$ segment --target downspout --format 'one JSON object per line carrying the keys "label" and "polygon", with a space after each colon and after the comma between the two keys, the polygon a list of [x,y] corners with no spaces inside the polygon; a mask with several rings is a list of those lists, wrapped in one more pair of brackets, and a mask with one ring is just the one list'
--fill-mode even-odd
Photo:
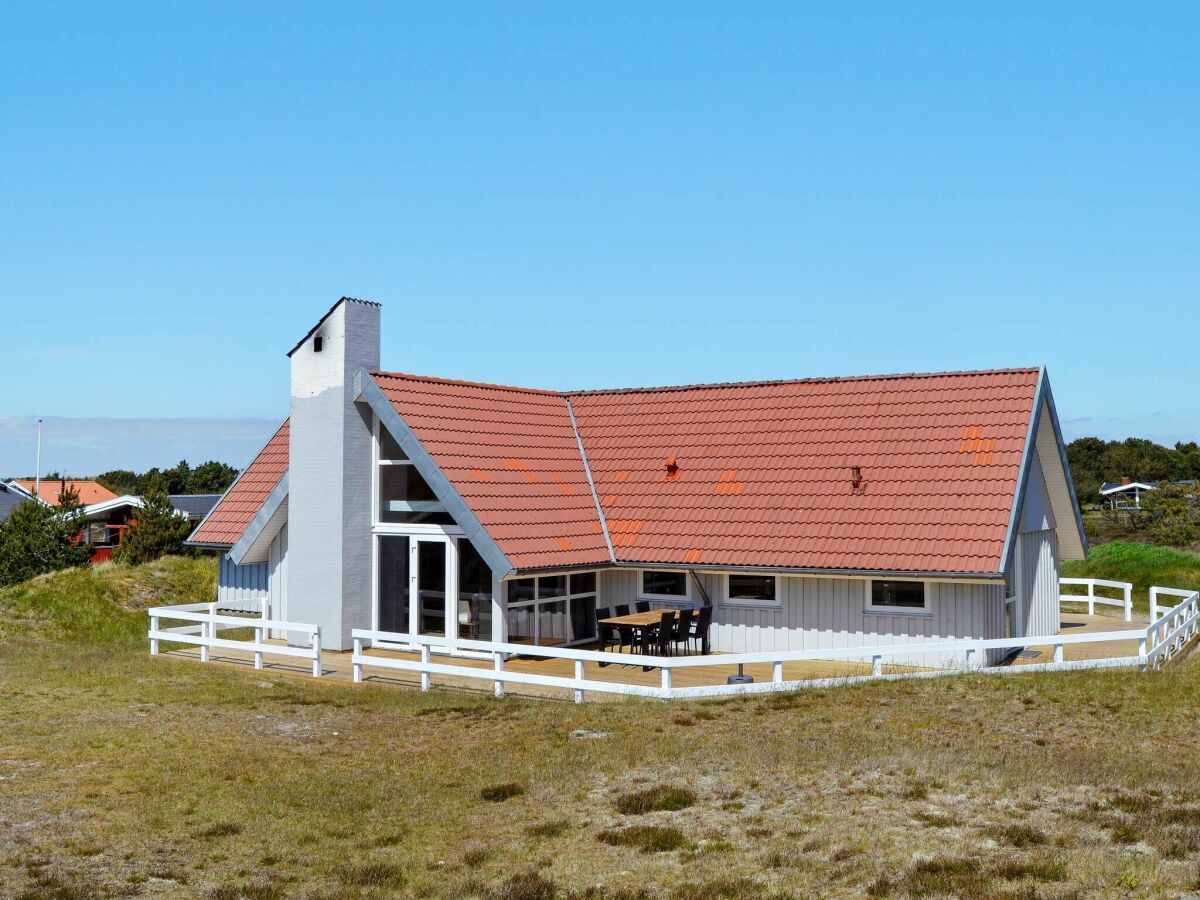
{"label": "downspout", "polygon": [[569,397],[564,395],[563,397],[577,444],[603,535],[611,562],[616,563],[615,555],[606,520],[598,494],[595,486],[592,472]]}

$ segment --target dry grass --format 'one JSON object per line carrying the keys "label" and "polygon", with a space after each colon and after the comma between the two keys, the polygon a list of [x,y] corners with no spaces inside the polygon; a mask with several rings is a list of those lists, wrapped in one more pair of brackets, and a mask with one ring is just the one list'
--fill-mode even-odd
{"label": "dry grass", "polygon": [[[140,644],[59,639],[66,628],[53,622],[44,634],[12,633],[0,645],[0,897],[372,898],[390,896],[660,900],[761,896],[1172,896],[1196,888],[1200,853],[1200,777],[1193,760],[1200,737],[1200,657],[1161,673],[1095,672],[878,684],[770,698],[669,705],[654,701],[570,704],[327,683],[148,657]],[[22,601],[25,619],[45,617],[29,594]],[[579,729],[611,733],[601,741],[570,738]]]}

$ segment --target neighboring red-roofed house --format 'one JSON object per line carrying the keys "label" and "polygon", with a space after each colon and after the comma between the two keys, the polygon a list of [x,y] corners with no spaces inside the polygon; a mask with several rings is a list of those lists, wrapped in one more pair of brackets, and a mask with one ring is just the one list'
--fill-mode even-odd
{"label": "neighboring red-roofed house", "polygon": [[1087,548],[1047,376],[1040,368],[567,392],[520,388],[390,372],[379,366],[379,305],[343,297],[292,350],[291,416],[193,534],[192,543],[225,549],[219,599],[269,602],[273,618],[318,623],[328,649],[346,649],[353,628],[518,642],[580,644],[595,640],[595,609],[625,605],[711,606],[717,650],[791,649],[1051,634],[1057,629],[1058,562],[1085,557]]}

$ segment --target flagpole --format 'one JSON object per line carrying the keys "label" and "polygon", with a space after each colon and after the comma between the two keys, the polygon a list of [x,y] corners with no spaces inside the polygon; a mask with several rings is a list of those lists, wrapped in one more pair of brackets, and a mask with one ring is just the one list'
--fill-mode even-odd
{"label": "flagpole", "polygon": [[37,449],[36,456],[35,487],[34,494],[35,498],[40,500],[41,441],[42,439],[42,427],[43,419],[39,417],[37,420]]}

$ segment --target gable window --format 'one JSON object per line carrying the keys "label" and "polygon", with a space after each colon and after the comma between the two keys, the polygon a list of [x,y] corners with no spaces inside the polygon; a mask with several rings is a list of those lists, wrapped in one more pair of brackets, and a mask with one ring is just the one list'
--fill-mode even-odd
{"label": "gable window", "polygon": [[874,579],[866,582],[866,608],[868,612],[881,612],[893,614],[924,614],[929,612],[927,586],[925,582],[918,581],[881,580]]}
{"label": "gable window", "polygon": [[386,428],[378,425],[378,499],[377,522],[384,523],[454,525],[454,521],[434,492]]}
{"label": "gable window", "polygon": [[773,575],[731,573],[726,576],[727,583],[726,606],[764,607],[778,608],[781,604],[778,577]]}
{"label": "gable window", "polygon": [[687,573],[682,571],[650,570],[643,570],[640,575],[639,598],[679,603],[685,603],[691,600]]}

